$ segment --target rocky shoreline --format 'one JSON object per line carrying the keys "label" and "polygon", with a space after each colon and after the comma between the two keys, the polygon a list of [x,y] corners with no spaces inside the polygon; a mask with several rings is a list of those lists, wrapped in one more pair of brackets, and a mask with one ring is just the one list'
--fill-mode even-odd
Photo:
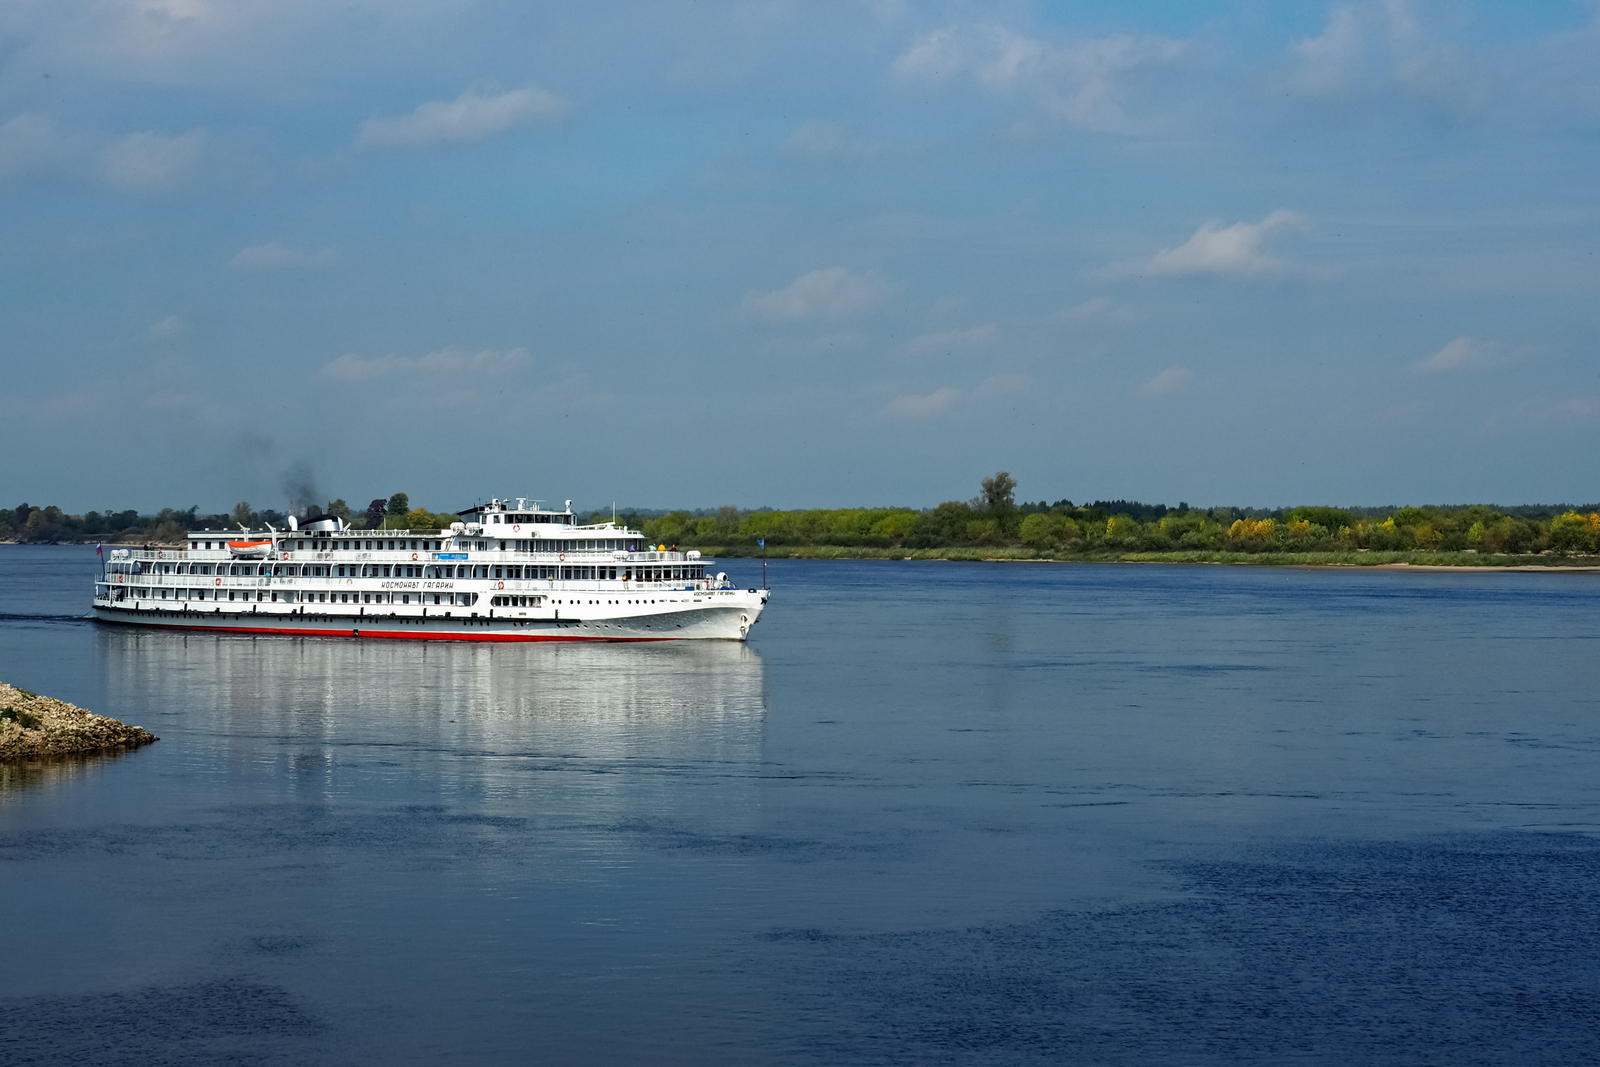
{"label": "rocky shoreline", "polygon": [[160,739],[147,731],[5,683],[0,683],[0,763],[136,748]]}

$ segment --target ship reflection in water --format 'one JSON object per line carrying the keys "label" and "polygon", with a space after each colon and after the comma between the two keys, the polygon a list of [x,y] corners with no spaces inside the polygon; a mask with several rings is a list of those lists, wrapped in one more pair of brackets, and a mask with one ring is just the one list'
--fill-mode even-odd
{"label": "ship reflection in water", "polygon": [[257,774],[265,785],[292,783],[300,800],[356,792],[366,801],[488,800],[496,811],[524,815],[519,798],[539,796],[541,813],[558,808],[591,821],[622,817],[642,803],[660,820],[674,805],[671,792],[656,788],[685,774],[749,773],[762,759],[763,677],[761,656],[737,642],[677,642],[652,645],[406,643],[339,639],[194,635],[116,630],[99,634],[109,686],[122,689],[118,704],[166,712],[165,737],[204,735],[237,772]]}

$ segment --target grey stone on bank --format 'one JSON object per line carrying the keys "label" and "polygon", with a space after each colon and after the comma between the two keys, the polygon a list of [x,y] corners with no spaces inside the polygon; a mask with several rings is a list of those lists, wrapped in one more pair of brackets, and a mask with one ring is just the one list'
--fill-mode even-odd
{"label": "grey stone on bank", "polygon": [[12,762],[66,755],[86,754],[139,747],[160,739],[147,731],[49,697],[41,696],[5,683],[0,683],[0,762]]}

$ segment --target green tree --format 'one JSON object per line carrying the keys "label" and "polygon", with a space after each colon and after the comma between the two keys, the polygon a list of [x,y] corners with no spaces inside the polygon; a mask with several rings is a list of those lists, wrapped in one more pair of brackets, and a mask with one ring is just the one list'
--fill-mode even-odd
{"label": "green tree", "polygon": [[1036,512],[1026,516],[1021,523],[1020,536],[1025,543],[1043,549],[1056,539],[1056,528],[1051,516],[1045,513]]}
{"label": "green tree", "polygon": [[1600,514],[1592,513],[1585,516],[1571,510],[1552,519],[1550,527],[1550,544],[1555,551],[1565,553],[1594,553],[1600,546]]}
{"label": "green tree", "polygon": [[242,501],[235,504],[232,510],[232,517],[236,523],[248,527],[252,525],[255,520],[254,510],[248,502]]}
{"label": "green tree", "polygon": [[1284,517],[1287,522],[1305,521],[1335,531],[1342,526],[1353,526],[1356,520],[1353,514],[1345,509],[1317,506],[1297,507],[1287,512]]}
{"label": "green tree", "polygon": [[1014,493],[1017,483],[1008,472],[1002,471],[981,481],[981,496],[985,506],[989,511],[998,514],[1012,510],[1015,506]]}
{"label": "green tree", "polygon": [[388,502],[387,509],[389,516],[404,516],[410,511],[409,496],[402,492],[393,495]]}
{"label": "green tree", "polygon": [[1106,536],[1108,540],[1121,541],[1128,541],[1138,536],[1141,531],[1139,523],[1130,516],[1123,514],[1118,514],[1108,519],[1106,527]]}
{"label": "green tree", "polygon": [[871,536],[895,542],[907,537],[914,531],[920,518],[917,513],[906,510],[898,510],[890,512],[877,520],[870,529]]}
{"label": "green tree", "polygon": [[965,536],[968,541],[975,544],[983,544],[994,543],[1000,539],[1000,532],[999,525],[993,518],[983,520],[972,520],[966,523]]}

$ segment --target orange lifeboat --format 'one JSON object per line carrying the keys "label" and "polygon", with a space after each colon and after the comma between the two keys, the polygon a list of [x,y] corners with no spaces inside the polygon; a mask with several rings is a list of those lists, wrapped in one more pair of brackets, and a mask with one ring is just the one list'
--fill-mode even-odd
{"label": "orange lifeboat", "polygon": [[228,541],[228,547],[231,555],[236,558],[255,559],[263,559],[271,556],[273,549],[273,543],[270,539],[255,541]]}

